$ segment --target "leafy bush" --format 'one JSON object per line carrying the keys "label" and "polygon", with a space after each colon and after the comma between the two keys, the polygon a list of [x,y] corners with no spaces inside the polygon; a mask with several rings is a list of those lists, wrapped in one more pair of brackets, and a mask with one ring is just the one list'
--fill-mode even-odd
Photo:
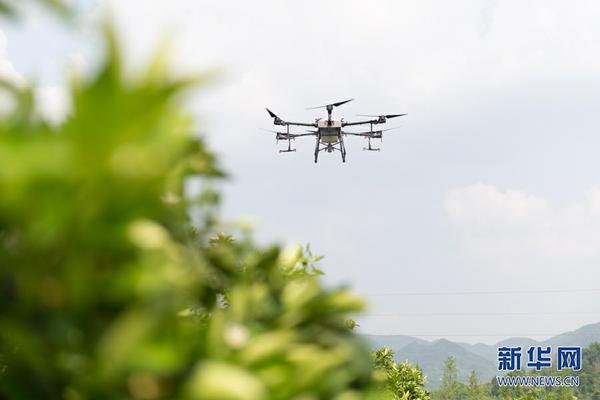
{"label": "leafy bush", "polygon": [[388,394],[392,399],[403,400],[430,400],[429,394],[424,388],[425,382],[425,378],[421,369],[413,366],[409,362],[396,363],[394,359],[393,352],[388,348],[379,348],[373,355],[375,368],[381,373],[383,373],[383,377]]}
{"label": "leafy bush", "polygon": [[[120,399],[188,398],[193,399],[335,399],[376,398],[369,350],[348,327],[348,316],[362,309],[362,301],[343,289],[327,290],[320,283],[314,257],[297,249],[259,248],[248,237],[238,240],[217,232],[213,210],[219,199],[210,189],[210,181],[223,176],[214,156],[199,139],[191,135],[193,119],[181,109],[186,90],[203,80],[171,79],[161,57],[135,78],[126,76],[115,38],[108,32],[105,61],[91,78],[72,81],[73,110],[64,125],[50,126],[34,113],[31,90],[5,82],[3,88],[14,96],[18,107],[0,121],[0,397],[15,399]],[[187,179],[200,176],[205,189],[200,196],[191,199],[184,190]],[[202,216],[200,225],[191,225],[188,211],[192,208]]]}

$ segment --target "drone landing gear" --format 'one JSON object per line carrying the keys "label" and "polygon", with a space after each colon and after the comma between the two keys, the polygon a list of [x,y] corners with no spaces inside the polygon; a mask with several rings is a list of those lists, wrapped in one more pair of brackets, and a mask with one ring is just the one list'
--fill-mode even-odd
{"label": "drone landing gear", "polygon": [[368,146],[367,148],[363,148],[364,151],[380,151],[380,148],[373,148],[371,145],[371,139],[369,136],[368,141]]}
{"label": "drone landing gear", "polygon": [[288,139],[288,148],[283,150],[279,150],[280,153],[293,152],[297,151],[296,150],[291,148],[291,139]]}
{"label": "drone landing gear", "polygon": [[[342,162],[346,163],[345,162],[346,158],[346,149],[342,138],[338,142],[330,143],[321,143],[321,140],[318,136],[316,143],[314,155],[314,162],[317,163],[318,161],[318,156],[321,151],[326,151],[330,153],[336,150],[340,151],[342,158]],[[320,145],[323,144],[323,146]]]}

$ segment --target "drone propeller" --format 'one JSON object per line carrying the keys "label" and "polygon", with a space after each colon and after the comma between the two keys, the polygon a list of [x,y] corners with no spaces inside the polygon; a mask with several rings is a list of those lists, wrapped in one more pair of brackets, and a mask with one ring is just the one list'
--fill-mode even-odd
{"label": "drone propeller", "polygon": [[324,108],[333,107],[337,107],[344,104],[354,100],[353,98],[348,100],[347,100],[329,104],[315,107],[305,108],[308,110],[313,109]]}
{"label": "drone propeller", "polygon": [[371,115],[357,114],[358,116],[367,117],[381,118],[382,117],[387,119],[392,118],[403,116],[408,114],[405,113],[403,114],[397,114],[379,115]]}
{"label": "drone propeller", "polygon": [[268,113],[269,113],[270,117],[274,118],[278,118],[278,116],[272,112],[272,111],[267,108],[265,108]]}

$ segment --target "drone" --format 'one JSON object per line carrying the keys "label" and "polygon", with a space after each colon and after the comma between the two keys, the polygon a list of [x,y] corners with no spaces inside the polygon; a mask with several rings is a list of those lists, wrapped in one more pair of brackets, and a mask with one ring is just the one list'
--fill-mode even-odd
{"label": "drone", "polygon": [[[342,162],[346,162],[346,148],[344,142],[344,136],[358,136],[368,139],[368,147],[363,148],[363,150],[370,151],[380,151],[380,148],[372,147],[371,139],[382,139],[384,131],[396,128],[373,130],[374,125],[386,123],[387,119],[403,116],[408,114],[366,115],[360,115],[358,116],[373,118],[368,120],[350,122],[343,119],[337,120],[332,120],[332,115],[333,109],[354,100],[354,99],[346,100],[321,106],[306,108],[309,109],[316,109],[325,108],[328,114],[327,119],[317,118],[314,123],[292,122],[283,120],[270,110],[265,108],[269,115],[273,120],[274,125],[287,127],[285,132],[268,130],[276,135],[276,141],[283,140],[288,140],[288,145],[287,149],[279,150],[280,153],[295,152],[296,148],[292,148],[291,141],[299,137],[312,136],[316,137],[316,145],[314,153],[314,162],[318,163],[318,157],[320,152],[324,151],[331,153],[337,150],[341,153]],[[359,125],[370,125],[370,131],[354,132],[346,131],[344,128]],[[290,126],[310,127],[314,129],[307,130],[306,133],[290,133]]]}

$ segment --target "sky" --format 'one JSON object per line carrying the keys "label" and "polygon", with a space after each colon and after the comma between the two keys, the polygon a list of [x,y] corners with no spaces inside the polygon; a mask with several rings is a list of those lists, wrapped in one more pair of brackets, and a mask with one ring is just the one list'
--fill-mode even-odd
{"label": "sky", "polygon": [[[81,15],[79,23],[70,29],[36,10],[21,24],[0,24],[0,74],[36,81],[40,113],[58,122],[69,109],[64,77],[74,70],[88,70],[101,53],[102,45],[92,26],[108,15],[114,18],[132,72],[144,64],[162,43],[169,42],[174,70],[178,73],[217,72],[217,78],[189,98],[189,109],[197,118],[199,130],[218,154],[230,177],[225,184],[222,212],[225,219],[253,221],[260,243],[309,243],[315,252],[326,256],[321,265],[329,286],[350,286],[369,301],[369,311],[357,318],[363,333],[416,335],[428,339],[446,337],[460,341],[493,343],[508,336],[527,336],[539,339],[600,321],[600,196],[598,111],[600,89],[600,3],[593,1],[517,0],[405,1],[379,0],[275,1],[141,0],[73,0]],[[334,117],[352,120],[358,114],[409,113],[387,124],[398,129],[385,134],[381,152],[363,152],[364,139],[349,138],[347,162],[342,165],[339,154],[321,153],[318,165],[312,162],[313,139],[295,141],[296,153],[279,154],[273,137],[259,128],[272,128],[265,106],[287,120],[311,121],[326,114],[305,108],[351,98],[356,100],[334,110]]]}

